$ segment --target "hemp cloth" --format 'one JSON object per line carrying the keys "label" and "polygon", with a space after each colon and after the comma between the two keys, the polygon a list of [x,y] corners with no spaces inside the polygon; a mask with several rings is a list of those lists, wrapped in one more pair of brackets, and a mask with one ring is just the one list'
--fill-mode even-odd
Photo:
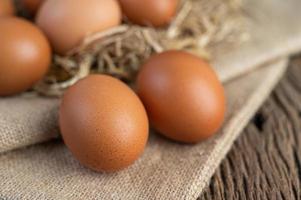
{"label": "hemp cloth", "polygon": [[182,145],[165,139],[152,131],[145,151],[141,158],[132,166],[125,170],[111,174],[95,173],[81,166],[73,157],[61,141],[51,139],[59,137],[57,118],[60,99],[31,96],[27,94],[6,98],[0,98],[0,153],[0,199],[196,199],[203,189],[241,131],[249,121],[277,83],[286,69],[287,63],[286,57],[301,50],[301,28],[299,20],[301,16],[299,0],[247,0],[244,5],[247,16],[247,28],[251,39],[239,46],[228,48],[224,46],[216,47],[213,51],[215,58],[212,63],[219,77],[225,84],[228,106],[228,111],[226,120],[222,129],[215,137],[195,145]]}
{"label": "hemp cloth", "polygon": [[187,145],[175,143],[164,138],[152,131],[145,151],[141,158],[128,168],[119,172],[107,174],[94,172],[80,165],[61,141],[57,140],[42,144],[32,146],[25,149],[20,149],[4,153],[0,157],[0,199],[62,199],[66,200],[83,199],[93,200],[98,199],[163,199],[182,199],[196,199],[208,182],[214,171],[230,148],[233,142],[281,77],[287,66],[287,60],[285,59],[264,67],[236,80],[226,84],[226,91],[228,102],[228,110],[227,119],[222,130],[214,137],[204,142],[194,145]]}

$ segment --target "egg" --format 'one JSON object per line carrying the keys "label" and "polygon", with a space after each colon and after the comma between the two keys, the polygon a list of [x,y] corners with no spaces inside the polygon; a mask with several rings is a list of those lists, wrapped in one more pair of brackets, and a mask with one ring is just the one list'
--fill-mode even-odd
{"label": "egg", "polygon": [[12,17],[7,18],[0,18],[0,90],[0,96],[13,95],[26,90],[30,88],[44,76],[48,70],[51,59],[51,51],[50,46],[46,38],[40,30],[36,26],[29,22],[20,18]]}
{"label": "egg", "polygon": [[63,0],[49,0],[44,2],[37,14],[36,22],[41,29],[45,32],[51,43],[55,52],[62,55],[73,49],[79,45],[85,37],[96,32],[100,32],[116,26],[121,23],[121,11],[117,0]]}
{"label": "egg", "polygon": [[78,82],[67,91],[64,96],[60,107],[59,120],[61,133],[66,144],[73,154],[83,165],[100,172],[111,172],[125,168],[133,163],[142,153],[145,147],[148,136],[148,120],[147,115],[142,103],[136,94],[126,85],[117,79],[104,75],[91,75]]}
{"label": "egg", "polygon": [[140,71],[137,80],[137,92],[145,106],[151,123],[155,129],[168,138],[179,142],[188,143],[196,143],[204,140],[215,134],[219,129],[223,123],[226,109],[224,91],[223,87],[215,73],[208,63],[196,56],[182,51],[173,50],[154,55],[145,62]]}
{"label": "egg", "polygon": [[14,15],[15,11],[15,9],[14,5],[13,0],[0,0],[0,17],[7,16],[9,16]]}
{"label": "egg", "polygon": [[34,15],[38,10],[44,1],[45,0],[21,0],[21,3],[24,8],[31,14]]}
{"label": "egg", "polygon": [[174,17],[176,13],[179,1],[180,0],[119,0],[122,10],[124,14],[128,19],[134,23],[141,25],[144,25],[157,27],[165,25],[169,23]]}

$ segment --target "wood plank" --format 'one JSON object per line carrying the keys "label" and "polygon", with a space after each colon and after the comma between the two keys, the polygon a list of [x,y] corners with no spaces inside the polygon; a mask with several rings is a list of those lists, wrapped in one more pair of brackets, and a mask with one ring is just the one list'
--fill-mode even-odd
{"label": "wood plank", "polygon": [[199,199],[211,200],[230,199],[301,199],[301,56],[292,58],[289,70],[276,89],[247,127],[235,143],[231,151],[224,160],[212,179],[210,184]]}

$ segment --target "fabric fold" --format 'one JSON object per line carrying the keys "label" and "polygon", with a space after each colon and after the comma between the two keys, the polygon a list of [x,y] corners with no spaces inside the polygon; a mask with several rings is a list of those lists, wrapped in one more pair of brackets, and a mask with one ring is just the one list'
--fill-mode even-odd
{"label": "fabric fold", "polygon": [[0,154],[0,199],[92,199],[182,199],[193,200],[197,198],[221,161],[230,148],[233,142],[274,87],[284,72],[287,66],[287,60],[285,59],[263,67],[256,71],[226,84],[226,93],[228,100],[228,110],[227,119],[222,130],[214,137],[207,141],[194,145],[186,145],[175,143],[160,136],[152,131],[145,151],[141,158],[132,166],[117,173],[109,174],[95,173],[81,166],[74,158],[62,142],[58,140],[53,142],[32,146],[27,148]]}
{"label": "fabric fold", "polygon": [[196,199],[201,193],[219,164],[231,147],[233,143],[243,129],[275,86],[285,71],[288,63],[287,56],[301,50],[301,27],[298,20],[301,16],[301,1],[297,0],[245,0],[245,6],[247,31],[250,35],[250,40],[238,46],[218,45],[211,50],[215,58],[212,63],[220,79],[224,83],[226,91],[228,112],[223,128],[217,135],[210,139],[195,145],[185,145],[172,142],[151,131],[150,136],[145,152],[135,164],[124,170],[113,174],[105,174],[92,172],[79,164],[60,140],[51,140],[59,137],[58,122],[58,111],[60,99],[56,99],[33,96],[28,94],[7,98],[0,98],[0,199],[161,199]]}
{"label": "fabric fold", "polygon": [[[224,83],[237,77],[247,73],[266,63],[276,59],[282,56],[294,53],[301,49],[301,27],[298,20],[293,20],[301,18],[301,14],[299,10],[301,2],[298,0],[267,0],[263,1],[259,0],[249,0],[245,2],[246,21],[247,31],[250,35],[250,40],[236,47],[219,45],[212,50],[212,54],[215,58],[212,62],[213,66],[222,82]],[[59,103],[60,99],[52,99],[41,97],[36,97],[26,94],[24,95],[8,98],[0,98],[0,153],[38,143],[44,142],[59,136],[57,117]]]}

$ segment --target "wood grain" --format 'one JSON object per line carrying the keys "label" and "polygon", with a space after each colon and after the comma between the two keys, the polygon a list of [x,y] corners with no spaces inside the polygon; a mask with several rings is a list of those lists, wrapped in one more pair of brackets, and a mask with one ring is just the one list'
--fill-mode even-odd
{"label": "wood grain", "polygon": [[199,199],[209,200],[234,199],[258,199],[262,200],[269,199],[301,199],[301,56],[297,56],[291,59],[290,66],[288,71],[273,93],[253,119],[235,143],[231,151],[224,160],[212,179],[210,184]]}

